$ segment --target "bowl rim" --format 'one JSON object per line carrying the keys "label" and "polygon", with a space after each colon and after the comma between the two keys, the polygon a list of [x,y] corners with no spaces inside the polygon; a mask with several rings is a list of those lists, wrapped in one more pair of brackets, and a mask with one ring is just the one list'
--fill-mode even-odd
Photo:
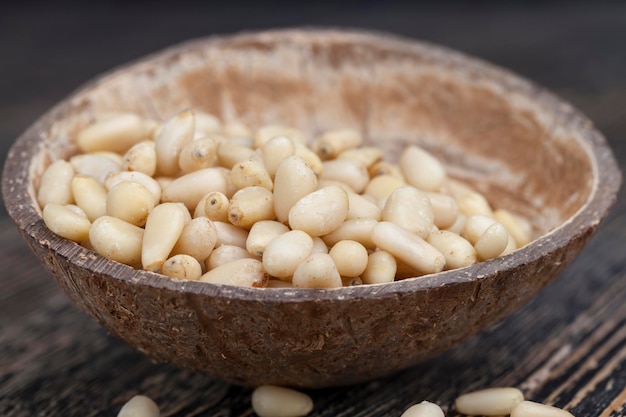
{"label": "bowl rim", "polygon": [[[577,237],[596,230],[616,200],[621,181],[621,174],[614,156],[605,138],[581,112],[546,89],[508,70],[474,57],[431,43],[382,32],[331,28],[294,28],[240,33],[232,35],[217,35],[189,40],[145,56],[99,75],[81,86],[40,117],[19,136],[9,151],[3,170],[2,191],[7,211],[20,231],[58,256],[66,258],[74,265],[113,279],[169,291],[195,294],[204,296],[276,303],[296,303],[310,301],[337,301],[391,297],[444,286],[473,282],[479,284],[483,278],[532,263],[564,246]],[[568,219],[557,227],[510,254],[462,268],[383,284],[372,284],[332,289],[250,288],[173,279],[159,274],[134,268],[105,258],[92,251],[52,233],[44,224],[35,202],[28,191],[31,162],[40,152],[32,152],[42,140],[40,132],[46,130],[72,101],[103,83],[122,75],[131,67],[149,66],[154,62],[172,58],[189,49],[204,48],[221,43],[255,38],[291,39],[295,36],[320,39],[329,38],[359,41],[429,53],[446,62],[464,67],[469,72],[485,73],[499,85],[519,91],[533,100],[558,109],[561,125],[578,133],[580,144],[589,160],[593,177],[593,183],[587,201]]]}

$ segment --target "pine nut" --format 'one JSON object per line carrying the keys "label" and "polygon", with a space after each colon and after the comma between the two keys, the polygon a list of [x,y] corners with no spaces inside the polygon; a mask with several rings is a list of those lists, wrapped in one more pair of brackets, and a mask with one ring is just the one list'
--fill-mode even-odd
{"label": "pine nut", "polygon": [[[96,219],[106,214],[106,206],[107,192],[104,186],[94,178],[87,176],[77,175],[72,179],[71,186],[71,190],[76,204],[84,212],[88,219],[92,222]],[[149,196],[152,200],[152,195]]]}
{"label": "pine nut", "polygon": [[283,223],[287,222],[291,207],[299,200],[316,189],[317,185],[317,177],[313,171],[302,158],[295,156],[290,156],[279,164],[274,181],[274,207],[277,220]]}
{"label": "pine nut", "polygon": [[258,288],[267,286],[268,275],[263,268],[263,264],[259,261],[255,259],[243,258],[219,266],[207,272],[200,277],[200,281],[209,283],[248,287],[256,287]]}
{"label": "pine nut", "polygon": [[456,221],[459,214],[459,208],[455,199],[444,194],[429,192],[424,193],[428,196],[433,211],[434,217],[433,221],[436,226],[441,229],[445,229],[452,226]]}
{"label": "pine nut", "polygon": [[313,239],[313,245],[312,254],[319,253],[327,253],[330,251],[329,250],[326,244],[322,239],[322,238],[316,236],[316,237],[311,238]]}
{"label": "pine nut", "polygon": [[250,254],[261,257],[263,254],[267,245],[275,238],[289,231],[289,228],[285,225],[279,222],[270,220],[263,220],[255,223],[250,229],[246,242],[246,249]]}
{"label": "pine nut", "polygon": [[268,172],[262,162],[252,159],[247,159],[236,163],[231,170],[230,174],[230,178],[233,184],[239,189],[255,186],[263,187],[272,192],[273,187],[273,183],[269,173]]}
{"label": "pine nut", "polygon": [[102,216],[94,221],[89,230],[89,241],[96,252],[105,257],[124,264],[135,266],[141,263],[142,242],[144,235],[144,229],[138,227],[119,219],[108,216]]}
{"label": "pine nut", "polygon": [[397,270],[397,264],[395,258],[388,252],[381,250],[369,254],[366,268],[361,275],[361,278],[364,284],[379,284],[393,282],[395,278]]}
{"label": "pine nut", "polygon": [[219,119],[215,116],[211,114],[205,112],[199,111],[195,111],[195,131],[205,134],[217,133],[221,131],[222,125]]}
{"label": "pine nut", "polygon": [[293,275],[298,265],[311,255],[313,248],[313,241],[310,235],[300,230],[293,230],[280,235],[275,238],[266,246],[262,260],[264,269],[272,276],[283,279],[287,279]]}
{"label": "pine nut", "polygon": [[279,165],[286,157],[293,155],[295,151],[295,146],[290,138],[283,136],[277,136],[267,141],[260,149],[264,165],[271,178],[274,178]]}
{"label": "pine nut", "polygon": [[322,238],[327,245],[331,247],[341,240],[353,240],[359,242],[368,249],[372,250],[376,248],[376,244],[372,240],[371,236],[374,228],[378,223],[376,220],[363,218],[364,219],[353,219],[345,221],[341,226],[334,231],[322,237]]}
{"label": "pine nut", "polygon": [[72,180],[75,173],[71,164],[63,160],[57,160],[47,167],[41,177],[37,198],[38,203],[42,207],[49,203],[53,203],[63,205],[74,203],[71,187]]}
{"label": "pine nut", "polygon": [[231,200],[228,215],[229,220],[233,225],[241,227],[245,229],[250,229],[254,223],[258,221],[275,219],[273,196],[272,192],[266,188],[258,186],[251,186],[242,189],[235,193]]}
{"label": "pine nut", "polygon": [[194,217],[206,217],[214,221],[228,222],[228,212],[230,205],[230,201],[226,195],[218,191],[214,191],[205,195],[198,203],[194,212]]}
{"label": "pine nut", "polygon": [[319,179],[340,181],[346,183],[354,192],[359,193],[363,192],[369,181],[369,176],[365,166],[361,162],[345,159],[336,159],[323,162],[323,171]]}
{"label": "pine nut", "polygon": [[76,142],[79,148],[82,152],[91,152],[105,150],[122,153],[129,149],[129,148],[147,137],[151,130],[148,123],[143,119],[136,115],[131,113],[123,113],[98,121],[84,128],[78,133]]}
{"label": "pine nut", "polygon": [[434,213],[428,196],[423,192],[411,186],[402,186],[393,191],[386,201],[382,214],[382,219],[396,224],[413,233],[417,234],[422,238],[426,238],[429,234],[433,227]]}
{"label": "pine nut", "polygon": [[351,129],[343,129],[341,130],[337,130],[329,131],[323,134],[316,139],[314,146],[322,159],[332,159],[337,157],[340,153],[360,146],[362,142],[362,135],[358,131]]}
{"label": "pine nut", "polygon": [[254,139],[254,148],[260,148],[271,139],[279,136],[283,136],[291,139],[294,144],[298,143],[302,144],[306,144],[306,139],[303,133],[296,129],[289,127],[278,125],[267,125],[257,129]]}
{"label": "pine nut", "polygon": [[111,189],[105,200],[105,209],[107,215],[118,218],[136,226],[143,226],[146,222],[147,218],[149,214],[155,206],[153,194],[145,187],[138,183],[130,181],[122,181]]}
{"label": "pine nut", "polygon": [[404,177],[409,184],[423,191],[438,191],[444,183],[446,179],[446,175],[445,170],[439,161],[428,152],[414,145],[406,148],[401,155],[399,161],[399,165]]}
{"label": "pine nut", "polygon": [[222,132],[229,138],[233,139],[238,138],[252,138],[252,132],[248,126],[242,122],[238,121],[231,121],[224,124],[222,128]]}
{"label": "pine nut", "polygon": [[512,410],[510,414],[511,417],[575,417],[570,412],[548,405],[525,400],[517,404]]}
{"label": "pine nut", "polygon": [[379,161],[374,164],[370,166],[368,170],[370,175],[372,179],[378,176],[382,176],[387,175],[395,178],[403,183],[407,183],[402,172],[398,166],[387,161]]}
{"label": "pine nut", "polygon": [[213,225],[215,226],[217,233],[217,240],[216,247],[223,245],[229,245],[238,246],[242,248],[246,248],[246,243],[248,236],[248,231],[244,229],[235,226],[229,223],[225,222],[217,221],[213,221]]}
{"label": "pine nut", "polygon": [[134,145],[124,154],[123,161],[121,166],[122,170],[129,171],[136,171],[141,172],[149,176],[153,176],[156,171],[156,164],[157,164],[155,143],[152,141],[143,141]]}
{"label": "pine nut", "polygon": [[357,194],[355,192],[350,186],[343,182],[335,180],[321,179],[319,179],[316,191],[327,187],[332,185],[337,186],[341,188],[347,193]]}
{"label": "pine nut", "polygon": [[476,251],[470,242],[457,234],[446,230],[439,230],[429,234],[427,241],[430,244],[443,254],[446,260],[446,269],[453,269],[460,268],[471,265],[477,262],[477,256]]}
{"label": "pine nut", "polygon": [[412,406],[405,410],[401,417],[445,417],[443,410],[436,404],[427,401],[423,401],[420,403]]}
{"label": "pine nut", "polygon": [[357,277],[361,275],[366,268],[368,263],[368,253],[366,248],[361,244],[352,240],[343,240],[336,243],[330,250],[328,254],[331,256],[339,273],[343,277]]}
{"label": "pine nut", "polygon": [[303,159],[313,171],[317,177],[321,176],[323,172],[323,163],[317,154],[312,150],[308,147],[303,144],[299,143],[294,143],[295,146],[294,155]]}
{"label": "pine nut", "polygon": [[209,256],[217,243],[217,229],[212,221],[204,217],[199,217],[190,221],[184,226],[180,236],[172,250],[172,254],[186,254],[193,257],[199,262],[204,262]]}
{"label": "pine nut", "polygon": [[478,240],[489,227],[498,222],[491,217],[483,215],[473,215],[468,217],[465,223],[461,236],[468,240],[471,244],[475,245]]}
{"label": "pine nut", "polygon": [[253,410],[259,417],[301,417],[310,413],[313,409],[313,401],[309,396],[301,392],[282,387],[268,385],[264,385],[255,389],[252,395],[251,401]]}
{"label": "pine nut", "polygon": [[460,235],[463,231],[465,229],[467,218],[467,216],[461,213],[459,213],[455,221],[452,225],[447,227],[446,230]]}
{"label": "pine nut", "polygon": [[337,157],[337,159],[346,159],[355,160],[360,162],[368,169],[377,162],[382,159],[383,155],[382,151],[379,148],[370,146],[371,147],[363,147],[355,149],[351,149],[341,152]]}
{"label": "pine nut", "polygon": [[376,225],[372,233],[372,240],[379,248],[390,253],[395,257],[403,261],[410,266],[423,273],[428,274],[442,271],[445,265],[445,258],[440,252],[417,235],[412,233],[400,226],[394,223],[383,221]]}
{"label": "pine nut", "polygon": [[330,186],[325,188],[311,193],[298,200],[290,209],[288,218],[289,222],[289,226],[293,229],[302,230],[312,236],[321,236],[329,233],[337,229],[343,223],[347,216],[349,200],[346,192],[339,187],[335,186]]}
{"label": "pine nut", "polygon": [[179,238],[185,225],[188,214],[184,206],[178,203],[162,203],[154,208],[148,216],[145,226],[145,230],[143,243],[141,251],[141,259],[143,268],[149,271],[158,271],[168,257]]}
{"label": "pine nut", "polygon": [[109,175],[105,181],[105,186],[109,191],[116,185],[124,181],[130,181],[139,183],[148,189],[154,197],[155,205],[159,203],[161,198],[161,187],[157,181],[151,177],[141,172],[135,171],[124,171],[118,173]]}
{"label": "pine nut", "polygon": [[472,392],[464,394],[458,397],[455,402],[455,407],[458,413],[474,416],[494,416],[509,415],[516,405],[525,400],[521,391],[515,388],[508,387],[506,388],[491,388]]}
{"label": "pine nut", "polygon": [[118,417],[159,417],[160,413],[159,408],[154,401],[145,396],[137,395],[132,398],[122,407],[117,416]]}
{"label": "pine nut", "polygon": [[372,178],[365,188],[364,193],[373,197],[377,201],[387,198],[390,194],[398,188],[407,184],[403,181],[390,175],[380,175]]}
{"label": "pine nut", "polygon": [[493,217],[493,212],[488,202],[485,197],[480,194],[476,192],[471,192],[456,199],[459,207],[460,212],[461,212],[468,216],[479,215]]}
{"label": "pine nut", "polygon": [[208,193],[213,191],[226,192],[226,182],[222,173],[218,168],[207,168],[189,173],[179,177],[173,181],[163,189],[161,198],[163,202],[182,202],[188,209],[193,210],[204,196]]}
{"label": "pine nut", "polygon": [[206,260],[205,263],[207,270],[211,270],[228,263],[240,259],[256,259],[256,257],[252,255],[245,249],[238,246],[228,245],[221,245],[213,250]]}
{"label": "pine nut", "polygon": [[76,174],[93,177],[103,184],[108,175],[114,173],[121,171],[121,165],[113,159],[109,157],[96,154],[79,154],[81,155],[76,155],[69,159]]}
{"label": "pine nut", "polygon": [[80,242],[86,240],[89,235],[89,231],[91,224],[89,220],[72,209],[66,206],[54,203],[47,203],[43,210],[42,215],[45,224],[51,231],[60,236],[75,242]]}
{"label": "pine nut", "polygon": [[182,148],[178,157],[178,165],[183,173],[188,173],[202,169],[213,167],[217,161],[217,142],[211,138],[203,138],[191,141]]}
{"label": "pine nut", "polygon": [[505,249],[509,241],[509,234],[505,227],[501,224],[496,222],[487,228],[477,241],[474,246],[478,255],[479,259],[484,260],[495,258],[501,254]]}
{"label": "pine nut", "polygon": [[227,169],[231,169],[237,162],[249,159],[253,156],[254,152],[252,148],[237,143],[230,140],[218,142],[217,151],[217,156],[219,164]]}
{"label": "pine nut", "polygon": [[311,255],[298,265],[293,274],[292,283],[295,288],[335,288],[342,287],[343,283],[340,275],[333,260],[329,254],[318,253]]}
{"label": "pine nut", "polygon": [[161,268],[160,273],[169,277],[173,278],[189,280],[198,280],[202,274],[202,268],[197,259],[189,255],[183,254],[179,254],[173,256],[166,260]]}
{"label": "pine nut", "polygon": [[517,247],[522,247],[529,243],[530,227],[527,223],[507,210],[503,209],[494,210],[494,218],[499,222],[505,226],[515,241]]}
{"label": "pine nut", "polygon": [[359,194],[352,192],[348,192],[349,208],[346,220],[362,218],[370,218],[379,221],[381,220],[382,213],[379,207],[366,198]]}
{"label": "pine nut", "polygon": [[180,153],[184,146],[193,140],[195,126],[194,113],[190,110],[183,110],[165,123],[155,140],[157,160],[157,170],[161,175],[170,176],[176,175],[180,170],[178,161]]}

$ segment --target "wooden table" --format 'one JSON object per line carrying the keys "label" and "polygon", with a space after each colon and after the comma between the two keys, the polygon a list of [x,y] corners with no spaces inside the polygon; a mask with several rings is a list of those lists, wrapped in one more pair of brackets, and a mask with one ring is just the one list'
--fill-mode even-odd
{"label": "wooden table", "polygon": [[[385,30],[446,45],[503,65],[554,90],[589,115],[608,138],[624,171],[626,158],[626,3],[609,2],[592,5],[581,3],[535,4],[528,9],[514,3],[472,6],[420,7],[374,1],[352,7],[320,3],[268,5],[226,2],[218,7],[196,3],[155,2],[150,5],[96,2],[86,5],[1,3],[0,8],[0,146],[2,160],[15,137],[41,113],[95,73],[187,38],[244,29],[301,25],[346,26]],[[613,212],[581,256],[555,281],[523,309],[492,328],[428,362],[388,378],[356,386],[309,392],[316,402],[312,416],[399,416],[410,404],[425,400],[439,403],[453,416],[453,398],[464,391],[495,386],[517,386],[530,399],[566,408],[578,417],[626,417],[626,201],[623,194]],[[0,416],[115,416],[121,404],[139,392],[159,402],[163,416],[251,416],[250,391],[170,366],[154,364],[109,334],[72,304],[25,246],[4,211],[0,211]]]}

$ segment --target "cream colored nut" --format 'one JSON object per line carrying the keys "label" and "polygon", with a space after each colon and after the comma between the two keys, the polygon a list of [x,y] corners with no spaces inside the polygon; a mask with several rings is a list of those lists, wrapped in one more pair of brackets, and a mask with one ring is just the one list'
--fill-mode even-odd
{"label": "cream colored nut", "polygon": [[457,234],[446,230],[439,230],[429,234],[427,241],[439,251],[443,254],[446,260],[446,269],[453,269],[460,268],[471,265],[477,262],[477,256],[476,251],[470,242]]}
{"label": "cream colored nut", "polygon": [[154,197],[155,205],[159,203],[161,198],[161,187],[157,181],[151,177],[141,172],[133,171],[124,171],[118,173],[109,175],[105,181],[105,186],[109,191],[116,185],[124,181],[130,181],[139,183],[148,189]]}
{"label": "cream colored nut", "polygon": [[368,249],[373,250],[376,246],[371,237],[374,227],[379,223],[376,220],[363,218],[364,219],[353,219],[345,221],[341,226],[334,231],[322,237],[322,238],[327,245],[331,247],[341,240],[353,240],[359,242]]}
{"label": "cream colored nut", "polygon": [[302,158],[295,156],[290,156],[283,161],[279,166],[276,173],[274,181],[274,207],[277,220],[285,224],[288,220],[290,208],[299,200],[316,189],[317,185],[317,177],[313,171]]}
{"label": "cream colored nut", "polygon": [[317,177],[320,177],[323,172],[323,163],[317,154],[311,149],[305,145],[300,143],[295,143],[294,155],[303,159],[313,171]]}
{"label": "cream colored nut", "polygon": [[312,254],[319,253],[328,253],[329,251],[328,247],[325,242],[321,238],[316,236],[316,237],[311,238],[313,239],[313,245]]}
{"label": "cream colored nut", "polygon": [[267,142],[275,137],[282,136],[289,138],[295,143],[306,144],[306,138],[302,132],[296,129],[290,127],[278,125],[266,125],[257,130],[254,137],[254,148],[260,148]]}
{"label": "cream colored nut", "polygon": [[320,236],[325,235],[337,229],[345,221],[349,207],[349,200],[346,192],[339,187],[335,186],[330,186],[323,189],[316,191],[305,196],[296,202],[291,208],[289,212],[289,226],[293,229],[302,230],[312,236]]}
{"label": "cream colored nut", "polygon": [[471,243],[475,245],[478,240],[487,229],[489,227],[498,222],[491,217],[483,215],[473,215],[467,217],[464,228],[460,234]]}
{"label": "cream colored nut", "polygon": [[127,402],[121,409],[117,416],[118,417],[159,417],[160,413],[159,409],[155,402],[146,396],[136,395]]}
{"label": "cream colored nut", "polygon": [[205,217],[198,217],[188,222],[184,227],[178,240],[172,250],[172,254],[186,254],[191,256],[201,263],[211,254],[217,242],[217,229],[212,221]]}
{"label": "cream colored nut", "polygon": [[526,400],[517,404],[513,409],[510,414],[511,417],[575,417],[569,412],[552,406]]}
{"label": "cream colored nut", "polygon": [[436,404],[427,401],[423,401],[420,403],[412,406],[407,409],[400,417],[444,417],[445,415],[442,409]]}
{"label": "cream colored nut", "polygon": [[198,280],[202,274],[202,267],[198,260],[190,255],[182,254],[171,256],[168,260],[167,259],[161,268],[160,273],[169,277],[188,280]]}
{"label": "cream colored nut", "polygon": [[377,201],[387,198],[390,194],[398,188],[407,184],[403,181],[390,175],[380,175],[372,178],[365,188],[364,193],[373,197]]}
{"label": "cream colored nut", "polygon": [[257,259],[245,249],[238,246],[226,245],[221,245],[213,250],[205,262],[207,270],[211,270],[220,266],[239,259]]}
{"label": "cream colored nut", "polygon": [[[71,187],[72,193],[77,206],[80,207],[87,217],[92,222],[96,219],[106,214],[106,208],[107,192],[104,186],[94,178],[88,176],[76,175],[72,180]],[[152,200],[152,195],[149,196]]]}
{"label": "cream colored nut", "polygon": [[379,221],[381,220],[382,213],[379,207],[368,199],[359,194],[348,192],[349,208],[346,220],[364,218],[370,218]]}
{"label": "cream colored nut", "polygon": [[138,171],[150,176],[154,175],[156,171],[156,149],[154,141],[148,140],[137,143],[134,145],[124,154],[121,169],[125,171]]}
{"label": "cream colored nut", "polygon": [[272,191],[273,187],[273,183],[269,173],[268,172],[262,162],[252,159],[247,159],[236,163],[232,168],[230,174],[230,178],[233,184],[239,189],[255,186],[262,187]]}
{"label": "cream colored nut", "polygon": [[322,159],[333,159],[343,152],[352,149],[359,147],[363,141],[361,133],[352,129],[339,129],[326,132],[320,136],[315,140],[314,147]]}
{"label": "cream colored nut", "polygon": [[155,139],[157,162],[157,172],[165,176],[172,176],[177,174],[180,170],[178,161],[180,153],[186,144],[193,140],[195,125],[194,113],[190,110],[184,110],[171,118],[165,123]]}
{"label": "cream colored nut", "polygon": [[121,170],[121,164],[109,157],[98,154],[79,154],[81,155],[76,155],[70,158],[70,162],[76,174],[93,177],[100,182],[103,183],[109,174],[116,173]]}
{"label": "cream colored nut", "polygon": [[403,261],[410,266],[425,274],[441,272],[445,265],[445,258],[440,252],[417,235],[414,234],[395,223],[383,221],[376,225],[372,233],[372,239],[379,248],[390,253],[395,257]]}
{"label": "cream colored nut", "polygon": [[233,261],[219,266],[207,272],[201,276],[200,281],[216,284],[261,288],[267,286],[268,276],[264,269],[262,264],[259,260],[246,258]]}
{"label": "cream colored nut", "polygon": [[87,218],[79,214],[71,208],[55,203],[49,203],[44,206],[42,215],[44,222],[49,229],[56,234],[67,239],[77,242],[85,241],[89,235],[89,231],[91,224]]}
{"label": "cream colored nut", "polygon": [[145,231],[141,228],[116,218],[108,216],[102,216],[94,221],[89,231],[89,241],[96,252],[105,257],[124,264],[135,266],[141,263],[142,242]]}
{"label": "cream colored nut", "polygon": [[253,156],[254,150],[248,146],[242,145],[232,141],[228,140],[219,143],[217,147],[217,156],[219,164],[227,169],[231,169],[237,162],[249,159]]}
{"label": "cream colored nut", "polygon": [[263,254],[267,245],[275,238],[289,231],[289,228],[285,225],[279,222],[271,220],[257,221],[250,229],[246,242],[246,249],[250,254],[261,257]]}
{"label": "cream colored nut", "polygon": [[517,246],[514,239],[513,238],[509,232],[508,235],[508,240],[507,244],[505,248],[498,256],[503,256],[507,255],[511,253],[517,249]]}
{"label": "cream colored nut", "polygon": [[263,385],[254,390],[251,401],[254,412],[260,417],[301,417],[310,413],[313,409],[313,401],[309,396],[301,392],[282,387],[267,385]]}
{"label": "cream colored nut", "polygon": [[91,152],[87,155],[94,155],[104,157],[110,159],[114,162],[121,167],[123,162],[123,156],[118,153],[110,151],[93,151],[95,152]]}
{"label": "cream colored nut", "polygon": [[163,202],[181,202],[190,210],[194,210],[200,201],[207,193],[215,191],[226,193],[226,182],[224,176],[220,170],[216,168],[206,168],[186,174],[178,178],[173,181],[163,189],[161,198]]}
{"label": "cream colored nut", "polygon": [[467,219],[467,216],[461,213],[459,213],[454,223],[450,226],[445,229],[449,231],[460,235],[463,231],[465,228],[466,223]]}
{"label": "cream colored nut", "polygon": [[412,186],[402,186],[393,191],[386,201],[382,214],[382,219],[396,224],[411,232],[416,234],[423,238],[428,236],[433,227],[434,213],[428,196],[423,192]]}
{"label": "cream colored nut", "polygon": [[105,198],[105,204],[106,214],[110,216],[115,217],[137,226],[143,226],[146,222],[148,216],[155,205],[153,194],[145,187],[139,183],[128,181],[123,181],[113,187]]}
{"label": "cream colored nut", "polygon": [[478,255],[479,259],[484,260],[495,258],[503,252],[507,246],[510,238],[509,233],[503,225],[499,223],[494,223],[485,230],[485,231],[477,241],[474,246]]}
{"label": "cream colored nut", "polygon": [[340,153],[337,157],[337,159],[346,159],[355,160],[361,162],[367,169],[382,159],[383,155],[382,151],[376,147],[361,147],[356,149],[350,149]]}
{"label": "cream colored nut", "polygon": [[195,131],[205,134],[218,133],[222,130],[222,125],[219,119],[215,116],[211,114],[205,112],[199,111],[195,111]]}
{"label": "cream colored nut", "polygon": [[225,194],[217,191],[213,191],[205,195],[198,203],[194,212],[194,217],[206,217],[214,221],[228,222],[228,212],[230,205],[230,201]]}
{"label": "cream colored nut", "polygon": [[342,240],[333,245],[328,254],[331,256],[339,273],[343,277],[357,277],[361,275],[366,268],[368,263],[368,253],[366,248],[361,244],[352,240]]}
{"label": "cream colored nut", "polygon": [[490,217],[493,217],[493,212],[488,202],[484,196],[476,192],[472,192],[457,198],[457,203],[459,207],[460,212],[468,216],[478,215],[482,215]]}
{"label": "cream colored nut", "polygon": [[238,246],[242,248],[246,248],[246,243],[248,236],[248,231],[244,229],[235,226],[229,223],[217,221],[213,221],[214,226],[216,227],[217,233],[217,240],[216,247],[222,245],[231,245]]}
{"label": "cream colored nut", "polygon": [[434,215],[433,223],[439,228],[444,229],[450,227],[455,223],[459,214],[459,210],[458,205],[455,199],[447,195],[433,192],[428,192],[424,193],[428,196]]}
{"label": "cream colored nut", "polygon": [[230,176],[230,169],[229,169],[219,166],[214,168],[216,169],[222,173],[226,186],[224,194],[229,198],[230,198],[239,190],[232,182]]}
{"label": "cream colored nut", "polygon": [[439,161],[428,152],[416,146],[408,146],[402,153],[399,160],[399,166],[407,182],[411,185],[423,191],[438,191],[444,183],[446,179],[445,169]]}
{"label": "cream colored nut", "polygon": [[337,186],[341,188],[347,193],[356,194],[354,190],[347,184],[341,181],[325,179],[319,179],[318,182],[316,190],[319,190],[327,187],[333,185]]}
{"label": "cream colored nut", "polygon": [[111,151],[119,153],[123,153],[135,144],[148,137],[151,130],[151,125],[137,115],[130,113],[121,113],[96,122],[88,126],[79,132],[77,136],[77,145],[82,152],[89,152],[105,150]]}
{"label": "cream colored nut", "polygon": [[318,253],[311,255],[298,265],[293,274],[292,283],[295,288],[335,288],[342,287],[343,283],[340,275],[333,260],[329,254]]}
{"label": "cream colored nut", "polygon": [[448,195],[456,199],[458,199],[468,194],[476,192],[469,185],[458,180],[447,178],[439,191],[444,194]]}
{"label": "cream colored nut", "polygon": [[252,138],[253,135],[252,132],[248,126],[242,122],[238,121],[231,121],[224,124],[222,128],[222,132],[229,138],[233,139],[238,138]]}
{"label": "cream colored nut", "polygon": [[188,217],[188,213],[184,206],[178,203],[163,203],[153,208],[149,215],[146,223],[143,243],[141,251],[141,260],[144,269],[150,271],[158,271],[162,265],[168,258],[180,236],[184,227]]}
{"label": "cream colored nut", "polygon": [[78,206],[73,204],[63,206],[71,210],[75,213],[85,218],[87,218],[87,216],[85,212],[79,207]]}
{"label": "cream colored nut", "polygon": [[263,265],[265,269],[271,276],[283,279],[288,279],[292,276],[298,265],[311,255],[313,248],[313,241],[310,235],[300,230],[293,230],[280,235],[275,238],[267,245],[263,254]]}
{"label": "cream colored nut", "polygon": [[494,218],[499,222],[505,226],[515,241],[517,247],[522,247],[530,242],[530,225],[523,219],[504,209],[499,209],[494,211]]}
{"label": "cream colored nut", "polygon": [[174,181],[176,179],[173,177],[168,177],[158,176],[160,177],[156,177],[155,179],[159,186],[160,186],[161,190],[167,187],[170,183]]}
{"label": "cream colored nut", "polygon": [[354,192],[359,193],[363,192],[369,181],[369,175],[365,166],[359,161],[344,159],[336,159],[323,162],[323,171],[319,179],[340,181],[346,183]]}
{"label": "cream colored nut", "polygon": [[368,171],[372,179],[378,176],[382,176],[387,175],[395,178],[403,183],[406,183],[403,173],[397,165],[383,160],[384,161],[379,161],[369,167]]}
{"label": "cream colored nut", "polygon": [[70,204],[74,202],[71,187],[72,180],[75,173],[72,165],[68,162],[61,160],[57,160],[47,167],[41,177],[37,198],[38,203],[42,207],[49,203],[54,203],[62,205]]}
{"label": "cream colored nut", "polygon": [[275,220],[273,196],[272,192],[266,188],[257,186],[250,186],[242,189],[235,193],[231,200],[228,215],[229,222],[234,225],[246,229],[250,229],[256,222],[264,220]]}
{"label": "cream colored nut", "polygon": [[491,388],[472,392],[461,395],[455,401],[455,407],[458,413],[474,416],[496,416],[509,415],[516,405],[524,401],[523,393],[518,389],[510,387],[504,388]]}
{"label": "cream colored nut", "polygon": [[182,172],[187,173],[214,166],[217,162],[217,142],[211,138],[201,138],[188,143],[182,148],[178,157],[178,163]]}
{"label": "cream colored nut", "polygon": [[361,275],[361,278],[364,284],[380,284],[393,282],[395,278],[397,269],[397,264],[395,258],[388,252],[381,250],[369,254],[367,266]]}
{"label": "cream colored nut", "polygon": [[271,178],[274,178],[279,165],[286,158],[294,154],[295,150],[295,147],[292,140],[284,136],[277,136],[265,142],[261,148],[261,153],[264,165]]}

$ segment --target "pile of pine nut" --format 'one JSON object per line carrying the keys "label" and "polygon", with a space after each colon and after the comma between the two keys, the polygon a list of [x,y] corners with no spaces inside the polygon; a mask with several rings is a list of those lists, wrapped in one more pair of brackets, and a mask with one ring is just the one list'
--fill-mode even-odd
{"label": "pile of pine nut", "polygon": [[[463,394],[456,399],[454,407],[458,413],[469,416],[496,416],[527,417],[574,417],[571,413],[559,408],[531,401],[525,400],[522,392],[516,388],[506,387],[502,388],[491,388]],[[255,389],[251,397],[252,408],[259,417],[304,417],[313,410],[313,400],[306,394],[292,389],[269,385],[264,385]],[[160,413],[157,405],[148,397],[137,395],[125,404],[119,412],[118,417],[159,417]],[[439,405],[426,401],[410,406],[400,417],[445,417],[445,413]]]}
{"label": "pile of pine nut", "polygon": [[52,232],[81,244],[114,261],[179,279],[252,287],[330,288],[353,285],[385,283],[462,267],[510,253],[529,242],[529,223],[505,209],[493,210],[484,196],[447,175],[443,165],[428,152],[413,144],[405,148],[396,163],[383,160],[382,149],[364,145],[361,133],[351,129],[330,130],[310,139],[300,130],[272,124],[253,131],[241,123],[222,123],[212,115],[184,110],[162,124],[131,113],[108,113],[80,131],[74,139],[80,154],[50,164],[41,177],[37,195],[45,223]]}

